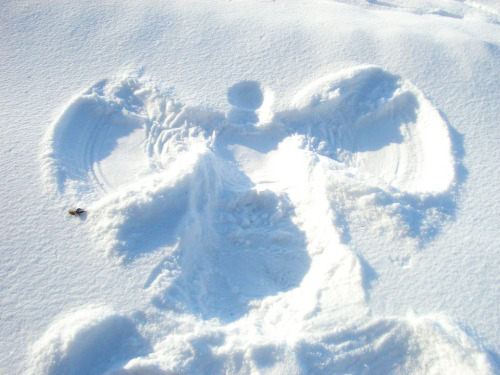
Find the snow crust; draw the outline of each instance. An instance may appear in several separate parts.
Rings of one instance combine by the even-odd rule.
[[[499,8],[490,2],[346,1],[303,2],[165,2],[82,4],[5,3],[1,30],[4,79],[1,115],[5,137],[1,141],[2,200],[1,223],[4,287],[1,293],[1,372],[35,374],[492,374],[500,372],[497,267],[498,190]],[[65,210],[82,206],[87,213],[71,218]]]

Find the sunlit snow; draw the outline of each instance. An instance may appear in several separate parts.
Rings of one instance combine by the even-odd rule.
[[[38,375],[91,374],[492,374],[500,372],[498,246],[498,155],[500,99],[500,9],[494,1],[361,1],[242,1],[61,3],[5,2],[0,19],[2,83],[0,109],[2,127],[0,236],[2,253],[1,340],[0,372]],[[79,215],[67,215],[77,207],[86,211]]]

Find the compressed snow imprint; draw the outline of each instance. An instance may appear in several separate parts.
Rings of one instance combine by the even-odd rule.
[[[366,268],[347,245],[350,222],[384,229],[389,235],[427,240],[436,233],[444,219],[453,213],[455,166],[447,124],[418,89],[400,77],[373,66],[361,66],[313,82],[298,93],[289,110],[277,114],[269,110],[273,95],[256,81],[243,81],[228,88],[228,102],[234,107],[226,114],[183,105],[170,99],[166,93],[146,80],[126,78],[115,82],[103,81],[74,99],[54,125],[46,141],[43,165],[46,179],[69,204],[82,203],[89,213],[86,223],[96,246],[133,267],[136,259],[151,259],[150,272],[144,282],[156,314],[168,316],[171,328],[149,357],[137,352],[134,360],[109,372],[115,374],[145,374],[188,373],[203,368],[205,373],[330,373],[420,373],[424,367],[443,374],[447,362],[460,364],[452,368],[489,373],[486,357],[465,335],[438,319],[415,324],[410,320],[368,318]],[[111,366],[80,365],[101,373]],[[474,352],[474,360],[464,361],[464,352]],[[59,373],[47,364],[43,373]]]
[[[156,304],[167,308],[180,305],[207,318],[235,319],[245,314],[253,301],[298,287],[305,275],[316,267],[311,260],[331,245],[316,245],[318,235],[334,244],[348,231],[348,220],[355,220],[361,201],[364,211],[382,224],[384,216],[398,217],[409,236],[421,237],[430,236],[451,207],[448,201],[435,199],[436,194],[445,192],[454,181],[454,163],[446,124],[432,106],[413,85],[379,68],[367,66],[348,70],[313,82],[297,94],[291,110],[276,114],[271,122],[259,123],[257,110],[268,100],[257,81],[242,81],[228,89],[228,101],[236,107],[229,115],[182,105],[168,98],[165,92],[144,80],[127,78],[115,82],[102,81],[74,99],[54,125],[46,143],[43,165],[48,180],[54,184],[70,204],[84,205],[90,213],[87,222],[97,245],[126,262],[131,262],[147,253],[164,252],[164,257],[153,269],[145,285],[154,291]],[[354,272],[350,282],[356,283],[361,276]],[[314,223],[322,214],[327,224]],[[248,265],[247,270],[238,271],[240,262]],[[238,282],[242,272],[246,275],[245,283]],[[346,248],[348,259],[354,255]]]
[[[300,134],[306,134],[308,143],[314,151],[344,163],[349,167],[356,168],[358,174],[365,173],[388,184],[402,192],[413,193],[439,193],[447,190],[454,179],[454,162],[447,125],[436,110],[416,87],[396,76],[375,67],[367,67],[329,76],[310,84],[296,95],[293,105],[297,109],[277,115],[280,121]],[[381,183],[373,181],[374,186]]]

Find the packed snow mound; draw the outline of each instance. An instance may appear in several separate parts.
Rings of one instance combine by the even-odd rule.
[[[90,307],[67,315],[54,322],[43,336],[32,346],[32,364],[28,373],[35,375],[78,375],[104,373],[117,363],[125,363],[141,352],[145,354],[150,350],[146,342],[139,333],[131,319],[117,314],[110,309],[95,307]]]
[[[219,374],[384,374],[390,375],[403,374],[461,374],[468,375],[493,373],[486,356],[460,332],[446,322],[438,318],[424,317],[417,320],[407,321],[392,319],[376,320],[360,326],[344,327],[303,338],[287,343],[267,338],[259,342],[248,341],[244,343],[244,336],[240,338],[237,346],[223,343],[229,337],[223,332],[197,332],[183,336],[174,335],[157,346],[157,351],[148,357],[133,359],[121,369],[108,373],[112,375],[199,373],[198,369],[210,369],[208,373]]]
[[[150,308],[166,336],[155,339],[154,348],[144,355],[145,344],[134,353],[119,346],[108,358],[86,359],[91,353],[81,343],[98,341],[103,329],[111,324],[111,335],[141,339],[128,319],[111,314],[88,312],[80,325],[55,324],[37,344],[33,356],[39,373],[60,374],[69,366],[74,373],[121,374],[224,373],[423,373],[491,373],[485,354],[459,330],[439,319],[405,320],[369,318],[366,301],[367,289],[366,271],[355,253],[348,246],[343,235],[351,220],[382,228],[391,235],[427,240],[453,209],[454,160],[447,125],[438,112],[417,88],[400,77],[376,67],[362,66],[328,76],[302,89],[286,112],[272,113],[273,92],[254,81],[242,81],[228,88],[229,113],[184,105],[170,98],[170,92],[141,77],[127,77],[98,83],[73,99],[55,122],[44,143],[42,162],[45,179],[68,206],[79,205],[90,213],[78,223],[89,231],[96,249],[132,268],[140,261],[150,269],[142,287],[151,298]],[[123,330],[114,328],[113,322],[124,320],[128,322]]]
[[[71,374],[136,375],[196,374],[330,374],[334,373],[349,374],[489,374],[493,372],[486,355],[461,332],[440,316],[405,319],[380,319],[361,324],[316,331],[312,334],[300,336],[286,342],[275,337],[260,336],[230,327],[190,327],[188,334],[173,333],[155,345],[154,352],[138,332],[131,319],[117,315],[103,309],[86,309],[57,320],[33,347],[33,359],[29,374],[46,375]]]

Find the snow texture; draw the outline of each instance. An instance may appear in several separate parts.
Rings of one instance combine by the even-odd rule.
[[[63,43],[62,64],[70,72],[72,55],[94,62],[71,84],[72,72],[58,80],[68,86],[47,94],[42,86],[32,91],[52,109],[45,111],[33,97],[27,107],[40,109],[19,132],[27,136],[36,118],[44,121],[27,140],[34,154],[1,144],[6,210],[0,213],[5,250],[5,289],[0,296],[3,353],[0,372],[35,375],[292,374],[492,374],[500,372],[498,333],[498,278],[495,269],[495,201],[480,213],[490,221],[475,235],[479,210],[473,203],[495,195],[498,176],[493,154],[481,155],[473,145],[490,150],[499,146],[494,112],[499,103],[500,9],[491,1],[315,1],[317,11],[301,1],[252,3],[244,0],[232,2],[107,4],[80,6],[7,2],[1,34],[3,67],[14,72],[18,58],[26,62],[34,58],[16,50],[10,36],[25,40],[34,30],[55,30],[56,35],[65,35],[67,24],[81,23]],[[16,189],[21,196],[39,194],[47,207],[45,211],[13,198]],[[38,181],[27,189],[9,162],[26,163],[29,181]],[[470,305],[452,308],[462,290],[473,295]],[[459,267],[458,248],[472,242],[481,249],[471,248]],[[41,72],[56,68],[45,65],[56,49],[50,48],[42,53]],[[124,49],[108,58],[97,51],[105,45]],[[59,219],[61,211],[83,207],[84,214]],[[14,125],[8,125],[5,139],[14,140]],[[477,109],[466,109],[466,103],[477,96]],[[19,117],[2,109],[0,115],[13,121]],[[467,271],[483,276],[484,282],[467,275]],[[42,33],[36,43],[54,37]],[[2,102],[15,101],[1,91]],[[61,234],[63,224],[75,233]],[[27,221],[11,219],[22,212]],[[136,60],[135,48],[145,55]],[[129,66],[117,65],[123,58]]]

